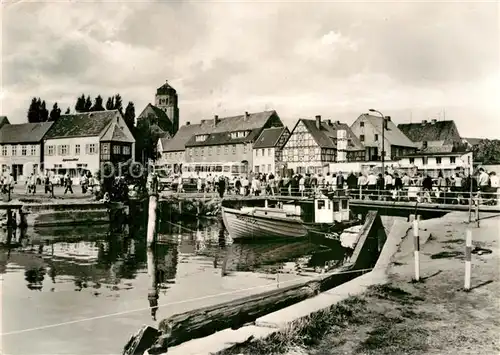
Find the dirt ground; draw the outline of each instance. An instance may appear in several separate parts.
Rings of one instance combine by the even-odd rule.
[[[483,215],[479,228],[471,224],[474,247],[484,248],[481,254],[472,252],[472,290],[464,292],[464,256],[467,213],[452,213],[442,218],[420,222],[421,234],[425,242],[421,247],[421,282],[414,282],[413,231],[409,231],[393,261],[389,271],[389,284],[372,287],[364,294],[358,297],[352,297],[326,311],[311,317],[302,324],[266,340],[250,343],[246,348],[234,349],[233,354],[280,354],[295,355],[374,354],[500,354],[500,304],[499,261],[500,215]]]

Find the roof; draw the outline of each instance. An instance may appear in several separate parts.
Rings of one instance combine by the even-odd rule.
[[[196,142],[194,135],[186,142],[185,146],[201,146],[234,143],[254,142],[257,138],[261,130],[273,115],[277,115],[275,110],[253,113],[246,113],[242,115],[226,117],[217,119],[217,123],[214,125],[215,119],[206,120],[202,120],[200,124],[199,130],[195,135],[204,134],[208,134],[209,136],[204,142]],[[235,139],[230,138],[229,134],[236,131],[251,131],[246,137]]]
[[[439,155],[462,155],[471,152],[463,145],[446,144],[441,146],[432,146],[422,149],[415,153],[407,155],[404,155],[409,157],[414,156]]]
[[[320,130],[318,128],[315,120],[305,119],[300,119],[299,122],[303,122],[306,127],[311,134],[318,145],[323,148],[337,148],[337,130],[344,130],[347,132],[348,144],[347,151],[357,151],[365,149],[361,142],[354,134],[347,124],[338,122],[333,122],[330,120],[322,121]]]
[[[8,124],[10,123],[7,117],[8,116],[0,116],[0,129],[4,124]]]
[[[255,142],[252,148],[266,148],[275,147],[284,131],[288,130],[287,127],[275,127],[271,128],[267,128],[263,130]]]
[[[134,141],[135,140],[129,138],[123,131],[116,122],[113,122],[112,124],[101,138],[101,141],[109,141],[122,142],[133,143]]]
[[[53,125],[54,122],[44,122],[40,123],[35,123],[13,124],[5,124],[0,130],[0,143],[4,144],[25,143],[37,143],[41,141]]]
[[[187,124],[180,127],[176,134],[170,139],[164,141],[162,137],[162,144],[163,152],[181,151],[185,150],[185,145],[190,138],[198,132],[201,128],[201,124]]]
[[[445,121],[432,121],[428,122],[399,124],[398,127],[412,142],[436,141],[456,141],[460,140],[460,137],[454,121],[452,120],[447,120]]]
[[[387,120],[387,128],[384,133],[384,138],[388,140],[391,145],[406,147],[411,147],[415,148],[418,146],[400,130],[392,120]],[[364,114],[359,117],[364,117],[365,120],[370,123],[379,134],[382,134],[382,128],[383,124],[382,117],[378,116],[374,116],[369,114]]]
[[[464,140],[469,144],[473,146],[477,145],[483,140],[485,140],[482,138],[463,138],[463,140]]]
[[[156,106],[155,106],[150,103],[148,103],[148,104],[141,113],[137,116],[137,120],[145,119],[152,115],[156,116],[157,120],[155,121],[159,123],[164,127],[162,128],[155,124],[152,124],[159,128],[164,132],[170,130],[172,125],[172,121],[164,111]],[[164,124],[165,122],[166,126]]]
[[[54,122],[54,124],[47,134],[45,138],[60,138],[75,137],[98,136],[111,122],[117,115],[121,115],[118,110],[110,110],[108,111],[100,111],[74,114],[62,115]]]
[[[157,95],[172,94],[176,94],[176,90],[171,86],[167,83],[169,82],[167,80],[164,84],[157,89]]]

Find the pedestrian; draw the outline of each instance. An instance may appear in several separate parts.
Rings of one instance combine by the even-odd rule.
[[[219,179],[217,188],[218,188],[219,197],[222,199],[223,198],[226,186],[226,182],[224,176],[221,176]]]
[[[65,195],[68,191],[72,193],[70,194],[73,194],[72,184],[72,180],[69,175],[68,173],[67,173],[64,178],[64,183],[65,189],[64,193]]]

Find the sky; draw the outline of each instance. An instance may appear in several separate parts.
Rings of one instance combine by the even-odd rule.
[[[57,101],[64,111],[68,106],[73,110],[76,97],[83,93],[106,98],[120,92],[125,102],[133,101],[138,115],[149,102],[153,103],[155,90],[167,80],[178,91],[181,124],[210,118],[274,109],[289,127],[299,118],[312,118],[316,115],[350,124],[370,107],[381,111],[397,123],[418,122],[424,119],[453,119],[463,137],[500,138],[500,4],[493,2],[353,2],[235,1],[65,1],[37,2],[2,0],[0,115],[7,115],[12,123],[26,122],[26,111],[33,96],[40,97],[50,105]]]

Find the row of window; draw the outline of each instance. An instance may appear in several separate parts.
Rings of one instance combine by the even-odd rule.
[[[272,152],[271,148],[263,148],[259,149],[256,149],[255,152],[256,157],[261,156],[263,156],[262,157],[267,155],[268,156],[272,156]]]
[[[267,165],[267,172],[266,169],[266,165],[262,164],[263,165],[255,165],[254,168],[254,172],[257,173],[269,173],[273,172],[274,173],[272,170],[272,165],[270,164]]]
[[[46,156],[52,156],[56,155],[60,156],[75,155],[81,155],[81,145],[77,143],[74,147],[74,151],[71,153],[71,146],[66,144],[67,145],[50,145],[46,146]],[[97,154],[98,149],[96,144],[85,144],[85,154],[90,155]]]
[[[217,146],[214,147],[212,146],[205,147],[186,148],[189,157],[196,156],[203,156],[207,153],[207,156],[218,155],[222,155],[220,154],[226,155],[230,154],[229,150],[231,146],[231,154],[235,155],[236,153],[236,144],[231,145]],[[243,143],[243,153],[246,154],[247,152],[247,145]]]
[[[10,145],[12,146],[3,145],[1,151],[1,155],[4,156],[17,156],[19,151],[21,156],[27,156],[29,155],[34,156],[38,153],[36,145],[24,145],[20,146],[20,150],[18,150],[18,146],[16,145]],[[10,147],[12,149],[7,149]]]
[[[423,165],[427,165],[428,163],[428,157],[422,157],[422,163]],[[440,157],[436,157],[435,160],[436,160],[436,164],[438,165],[442,164],[442,158]],[[456,164],[456,157],[450,157],[450,164]],[[410,165],[415,163],[415,158],[409,158]]]

